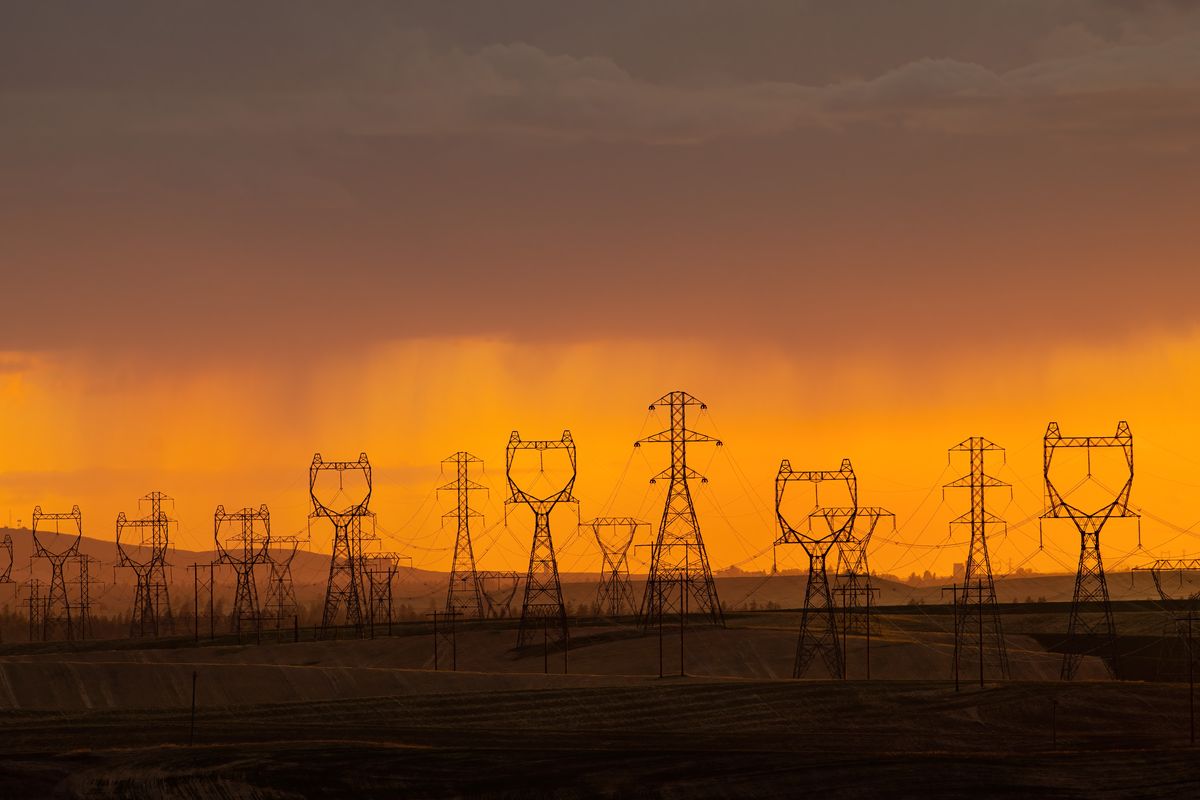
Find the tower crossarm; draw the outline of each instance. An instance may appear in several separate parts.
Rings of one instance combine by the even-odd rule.
[[[572,492],[577,473],[576,448],[569,430],[564,430],[561,440],[522,440],[518,431],[513,430],[506,451],[506,475],[510,490],[510,496],[505,502],[510,504],[521,503],[532,505],[552,506],[562,502],[578,502]],[[560,450],[567,452],[571,475],[566,479],[562,488],[545,496],[537,496],[521,488],[513,477],[512,470],[517,452],[531,450],[541,453]]]
[[[776,479],[775,503],[777,519],[781,532],[774,545],[802,544],[809,552],[811,547],[824,547],[825,551],[846,537],[853,527],[857,512],[857,482],[850,459],[845,458],[837,470],[793,470],[789,459],[782,459]],[[817,488],[822,482],[839,481],[845,484],[853,505],[846,507],[839,507],[828,514],[822,514],[818,488],[814,510],[807,515],[810,522],[808,530],[798,529],[788,521],[782,509],[787,485],[796,482],[812,483]],[[811,522],[815,518],[821,518],[826,524],[827,532],[819,534],[812,531]]]
[[[31,520],[31,531],[34,547],[34,555],[41,558],[68,557],[77,555],[82,535],[82,517],[79,505],[73,505],[70,512],[43,512],[40,505],[34,508]],[[74,531],[66,534],[69,538],[66,548],[54,549],[47,547],[43,537],[39,537],[39,527],[46,522],[54,522],[55,534],[61,534],[60,525],[64,522],[73,523]],[[48,532],[42,529],[43,534]]]
[[[346,460],[326,461],[319,452],[314,454],[310,467],[310,495],[314,514],[336,520],[357,516],[365,516],[370,513],[368,509],[372,491],[372,470],[367,454],[363,451],[356,461]],[[341,510],[330,507],[317,494],[317,481],[321,472],[336,472],[340,474],[352,471],[361,472],[365,480],[365,490],[361,499]]]

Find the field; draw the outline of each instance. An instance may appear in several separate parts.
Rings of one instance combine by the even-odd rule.
[[[1081,681],[1058,682],[1059,655],[1047,649],[1058,614],[1006,613],[1014,681],[977,686],[967,675],[954,691],[948,619],[938,609],[883,608],[871,646],[872,681],[865,680],[866,639],[853,636],[846,646],[851,681],[790,679],[798,616],[787,612],[734,614],[726,630],[687,629],[684,644],[686,677],[679,677],[679,633],[664,629],[659,679],[660,639],[629,624],[578,624],[568,653],[554,646],[513,650],[515,631],[504,623],[462,626],[456,631],[457,671],[448,671],[449,643],[439,653],[440,671],[433,671],[433,638],[427,625],[397,626],[393,636],[364,640],[194,644],[187,638],[143,644],[5,645],[0,654],[0,704],[5,734],[0,796],[251,798],[323,796],[787,797],[827,790],[831,797],[890,796],[958,797],[973,786],[988,796],[1182,797],[1200,794],[1200,767],[1189,741],[1188,685],[1177,681],[1105,681],[1102,663],[1088,658]],[[1122,607],[1118,625],[1132,631],[1132,653],[1161,633],[1161,615],[1133,607]],[[193,675],[197,694],[194,730],[191,721]]]

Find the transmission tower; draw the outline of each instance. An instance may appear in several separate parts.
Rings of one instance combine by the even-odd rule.
[[[628,552],[639,527],[648,527],[648,523],[629,517],[600,517],[587,523],[592,529],[601,552],[603,562],[598,586],[596,602],[597,613],[616,618],[628,613],[636,613],[635,599],[630,583],[628,564]]]
[[[1150,564],[1133,568],[1133,572],[1149,571],[1158,594],[1164,605],[1177,608],[1179,604],[1184,603],[1184,617],[1172,614],[1164,632],[1165,636],[1169,641],[1174,639],[1185,659],[1193,655],[1188,653],[1189,625],[1188,618],[1196,619],[1197,603],[1200,598],[1200,582],[1196,581],[1200,573],[1200,558],[1158,559]],[[1160,673],[1164,665],[1174,662],[1172,648],[1168,646],[1163,651],[1160,661]],[[1178,575],[1178,587],[1168,587],[1164,581],[1164,573],[1174,573]],[[1185,586],[1185,574],[1190,577]],[[1173,674],[1169,679],[1179,677]],[[1160,680],[1165,678],[1160,674]]]
[[[484,618],[484,599],[477,572],[469,525],[471,518],[482,518],[482,514],[469,507],[469,496],[471,491],[486,491],[487,487],[469,478],[469,465],[482,464],[482,460],[464,451],[460,451],[443,460],[442,464],[452,464],[455,468],[455,480],[442,486],[437,490],[454,492],[456,497],[456,509],[443,515],[444,519],[451,518],[456,521],[457,531],[445,610],[449,612],[456,612],[462,617]]]
[[[506,449],[506,475],[510,491],[506,504],[522,503],[529,506],[535,517],[535,522],[519,630],[517,647],[534,642],[534,634],[540,629],[545,637],[551,628],[556,628],[556,636],[566,645],[569,637],[558,569],[550,527],[550,517],[555,505],[564,502],[577,503],[572,491],[576,476],[576,448],[569,430],[564,430],[561,440],[522,440],[518,431],[513,431]],[[518,452],[535,451],[542,462],[547,451],[566,451],[569,463],[570,476],[562,487],[542,497],[533,495],[519,487],[513,475],[513,466]]]
[[[987,544],[988,531],[995,528],[1006,531],[1006,521],[987,510],[987,490],[1010,489],[1009,485],[986,473],[985,462],[988,453],[998,453],[1003,459],[1004,449],[983,437],[971,437],[948,449],[951,458],[957,453],[968,453],[969,473],[947,484],[946,488],[968,489],[970,496],[970,509],[950,522],[951,527],[966,526],[970,533],[970,543],[964,571],[962,590],[958,597],[959,608],[956,615],[955,646],[956,671],[964,666],[964,653],[975,651],[981,682],[988,667],[1002,679],[1008,679],[1010,674],[1005,641],[996,595]]]
[[[823,507],[815,510],[811,516],[821,518],[826,530],[840,529],[845,532],[838,544],[836,591],[840,597],[843,616],[843,633],[869,634],[872,624],[870,610],[872,597],[879,592],[872,583],[868,559],[869,543],[881,520],[889,519],[894,532],[896,519],[892,512],[878,507]]]
[[[342,461],[326,462],[318,452],[314,456],[310,469],[310,494],[313,506],[311,517],[328,519],[335,528],[321,628],[322,636],[328,636],[334,629],[339,611],[344,608],[346,624],[354,628],[359,637],[363,634],[366,620],[363,608],[364,597],[362,577],[360,573],[362,557],[362,521],[364,517],[374,518],[368,508],[371,495],[371,469],[366,453],[361,453],[357,461]],[[322,472],[336,472],[339,484],[337,495],[327,500],[318,496],[318,478]],[[365,480],[365,490],[360,496],[352,498],[345,496],[343,479],[346,472],[360,472]],[[349,504],[339,508],[331,507],[340,499],[349,500]]]
[[[0,584],[12,583],[13,553],[13,541],[10,534],[6,533],[0,543],[0,550],[3,550],[5,554],[5,566],[3,570],[0,570]]]
[[[149,506],[150,512],[141,518],[129,520],[123,512],[119,513],[116,523],[117,566],[133,569],[137,581],[131,620],[131,637],[157,636],[174,633],[174,620],[170,603],[168,583],[166,573],[170,526],[174,522],[163,509],[163,503],[172,499],[160,492],[152,492],[139,500],[139,507]],[[136,544],[125,529],[131,529],[137,533]]]
[[[45,591],[40,580],[32,578],[21,586],[27,594],[29,629],[29,641],[34,642],[40,639],[43,629],[43,618],[45,610]]]
[[[73,561],[77,568],[76,578],[77,590],[76,596],[77,620],[76,627],[79,639],[91,639],[93,634],[92,623],[92,588],[94,583],[99,583],[92,576],[92,567],[100,565],[100,560],[81,553],[74,557]]]
[[[269,570],[263,607],[265,618],[272,621],[276,630],[281,630],[290,619],[298,625],[298,607],[291,570],[291,565],[298,549],[300,540],[297,536],[272,536],[267,548],[267,559]]]
[[[523,576],[518,572],[504,571],[478,570],[477,576],[486,605],[486,617],[493,619],[507,618],[512,616],[512,604],[523,580]]]
[[[367,584],[368,616],[373,637],[375,625],[386,626],[389,636],[395,619],[394,606],[394,587],[399,570],[401,561],[408,558],[396,553],[379,553],[363,558],[362,569]]]
[[[1074,678],[1085,654],[1097,653],[1104,659],[1110,676],[1117,677],[1116,632],[1100,550],[1100,533],[1111,518],[1137,518],[1137,514],[1129,509],[1134,470],[1132,435],[1126,420],[1118,423],[1115,435],[1108,437],[1063,437],[1056,422],[1049,423],[1044,440],[1044,472],[1046,495],[1046,510],[1041,519],[1070,519],[1079,532],[1081,548],[1068,629],[1068,646],[1072,650],[1064,654],[1061,675],[1066,681]],[[1091,512],[1081,509],[1069,502],[1051,480],[1051,467],[1055,452],[1061,448],[1083,448],[1087,454],[1087,472],[1083,482],[1093,480],[1091,455],[1094,448],[1120,448],[1126,461],[1128,476],[1121,488],[1113,492],[1114,500]],[[1079,636],[1087,637],[1095,645],[1084,652],[1074,652]]]
[[[73,605],[67,583],[65,572],[66,563],[78,555],[82,531],[81,511],[77,504],[68,513],[45,513],[39,505],[33,509],[31,528],[34,547],[34,558],[45,559],[50,567],[50,581],[42,601],[43,607],[40,617],[41,629],[38,633],[42,641],[50,641],[62,635],[68,642],[80,637],[77,614],[73,616]],[[53,523],[53,531],[46,531],[45,523]],[[63,522],[69,525],[65,535],[62,529]],[[51,543],[49,533],[53,534]]]
[[[231,617],[233,631],[240,635],[244,632],[261,633],[262,617],[258,597],[255,568],[268,562],[268,550],[270,543],[270,519],[268,507],[264,504],[257,509],[248,507],[234,512],[226,512],[223,505],[218,506],[214,514],[214,539],[218,556],[217,563],[226,564],[233,568],[236,576],[234,601]],[[223,538],[223,529],[229,533]]]
[[[721,447],[720,440],[687,428],[687,410],[694,407],[704,412],[706,405],[684,390],[667,393],[648,408],[653,412],[659,406],[669,407],[670,428],[640,440],[635,447],[645,443],[669,443],[671,452],[671,465],[650,480],[652,484],[663,477],[670,480],[657,538],[651,549],[651,563],[641,610],[642,626],[648,628],[674,607],[684,619],[693,611],[703,616],[713,625],[724,626],[724,618],[692,500],[689,481],[693,479],[708,480],[687,464],[687,445],[693,443],[712,443]]]
[[[809,569],[793,674],[795,678],[803,677],[814,659],[820,654],[830,677],[841,679],[845,677],[843,657],[838,634],[834,604],[828,580],[826,564],[827,556],[853,526],[856,514],[820,516],[816,511],[820,509],[819,487],[822,482],[839,481],[846,486],[853,508],[857,507],[857,482],[850,460],[844,458],[838,470],[812,471],[794,471],[788,459],[783,459],[777,474],[775,489],[775,503],[777,519],[781,533],[773,545],[800,544],[808,555]],[[786,520],[782,507],[787,484],[798,481],[814,484],[814,512],[808,515],[808,530],[797,530]],[[814,520],[821,520],[824,529],[818,529],[812,524]]]

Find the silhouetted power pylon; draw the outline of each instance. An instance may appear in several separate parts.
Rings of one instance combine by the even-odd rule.
[[[328,519],[334,526],[333,546],[321,627],[322,636],[327,636],[334,631],[339,611],[343,609],[346,624],[354,628],[359,637],[363,634],[366,620],[363,607],[365,597],[362,577],[360,573],[362,558],[363,518],[374,518],[368,507],[371,496],[371,468],[366,453],[361,453],[358,461],[340,461],[326,462],[316,453],[310,467],[310,494],[313,509],[311,517]],[[332,498],[318,497],[318,481],[321,473],[336,472],[338,479],[338,491]],[[365,489],[354,497],[346,496],[343,479],[346,472],[360,472],[365,482]]]
[[[248,507],[234,512],[226,512],[222,504],[217,507],[214,514],[214,539],[218,555],[218,562],[232,567],[236,576],[234,601],[231,617],[234,632],[240,634],[250,632],[257,634],[261,632],[262,618],[256,579],[256,567],[268,563],[268,550],[270,543],[270,514],[265,504],[256,509]]]
[[[35,507],[32,514],[31,529],[34,547],[34,558],[47,560],[50,568],[50,580],[45,595],[41,600],[43,607],[40,617],[41,629],[38,633],[42,641],[50,641],[62,635],[68,642],[82,637],[78,628],[77,610],[73,607],[65,573],[66,563],[78,555],[82,531],[80,506],[75,505],[70,512],[50,513],[43,512],[40,506]],[[68,523],[68,530],[64,533],[61,527],[63,523]],[[53,531],[47,530],[46,523],[52,523]]]
[[[552,629],[565,648],[569,635],[550,523],[551,512],[560,503],[578,503],[572,492],[577,473],[576,448],[569,430],[564,430],[561,440],[522,440],[518,431],[512,431],[506,450],[506,475],[511,494],[505,504],[526,504],[534,514],[535,522],[517,643],[518,647],[533,643],[539,629],[545,638]],[[561,487],[539,496],[526,491],[519,486],[513,474],[513,466],[518,453],[533,451],[542,459],[547,451],[564,451],[569,463],[569,476]]]
[[[453,492],[456,498],[455,509],[443,515],[444,519],[454,519],[456,524],[456,537],[445,608],[446,612],[456,612],[462,617],[483,618],[485,614],[483,593],[478,578],[470,531],[470,519],[482,519],[482,514],[469,507],[469,496],[471,491],[487,491],[487,487],[469,478],[469,468],[471,464],[483,464],[482,460],[464,451],[460,451],[443,460],[442,464],[452,464],[455,469],[455,480],[442,486],[437,490]]]
[[[844,529],[844,534],[838,545],[836,591],[841,601],[844,633],[866,634],[871,631],[872,621],[871,609],[873,596],[879,592],[872,584],[868,555],[870,541],[881,520],[890,520],[893,532],[895,528],[895,514],[881,507],[829,507],[816,509],[812,516],[824,518],[825,530]],[[854,517],[847,528],[844,523],[850,516]]]
[[[691,612],[700,615],[713,625],[724,626],[724,618],[692,499],[689,482],[693,479],[708,480],[687,463],[687,445],[699,443],[712,443],[721,447],[720,440],[687,428],[687,414],[689,407],[704,411],[707,407],[698,399],[685,391],[672,391],[648,406],[651,411],[666,405],[670,414],[670,428],[635,442],[635,448],[644,443],[668,443],[671,451],[671,465],[650,480],[652,484],[663,478],[670,479],[657,537],[651,548],[651,562],[641,609],[642,626],[648,628],[674,608],[685,620]]]
[[[512,616],[512,605],[516,595],[522,584],[523,577],[519,572],[511,571],[478,570],[476,573],[486,606],[486,618],[495,619],[507,618]]]
[[[1004,449],[983,437],[971,437],[949,449],[951,459],[955,453],[967,453],[970,468],[967,474],[947,484],[945,488],[962,488],[970,492],[970,509],[950,522],[950,526],[967,526],[970,538],[961,592],[956,599],[960,606],[956,614],[955,651],[956,672],[967,668],[965,653],[974,652],[978,660],[977,667],[982,683],[988,667],[1003,680],[1009,678],[1010,674],[1005,640],[1000,617],[987,543],[988,532],[994,529],[1007,530],[1005,521],[987,509],[987,495],[989,490],[1010,488],[1008,484],[986,473],[985,462],[988,453],[998,453],[1003,459]]]
[[[292,577],[291,566],[299,546],[300,539],[296,536],[272,536],[267,548],[267,559],[269,567],[263,610],[265,619],[270,621],[276,630],[282,629],[289,623],[298,624],[298,606]]]
[[[131,620],[131,637],[157,636],[174,633],[174,620],[169,597],[169,586],[166,571],[171,526],[174,522],[163,508],[164,501],[172,499],[160,492],[152,492],[139,500],[139,507],[149,506],[149,513],[137,519],[128,520],[124,512],[119,513],[116,523],[117,566],[133,569],[137,581]],[[127,528],[137,533],[136,541],[132,540]]]
[[[849,508],[857,508],[857,482],[850,460],[844,458],[838,470],[794,471],[788,459],[783,459],[776,477],[775,504],[780,533],[774,545],[800,544],[808,555],[809,569],[793,674],[795,678],[803,677],[814,659],[820,655],[831,678],[845,678],[842,650],[839,641],[834,604],[828,580],[826,561],[829,553],[853,526],[856,514],[822,516],[817,512],[820,508],[819,487],[822,482],[837,481],[845,485],[852,504]],[[782,509],[787,484],[799,481],[814,484],[814,511],[807,515],[808,530],[795,529],[787,520]],[[819,519],[823,529],[815,529],[814,524]]]
[[[401,563],[408,558],[396,553],[377,553],[363,558],[363,573],[367,584],[368,616],[373,637],[376,626],[386,627],[389,634],[395,617],[394,606],[394,589]]]
[[[1160,661],[1160,671],[1166,666],[1175,663],[1179,657],[1189,658],[1189,618],[1195,622],[1200,592],[1200,559],[1194,558],[1179,559],[1158,559],[1148,565],[1134,567],[1133,572],[1150,572],[1156,590],[1164,604],[1170,604],[1169,618],[1164,631],[1164,638],[1175,643],[1176,647],[1167,646],[1163,649]],[[1164,579],[1167,574],[1178,575],[1178,586],[1171,585]],[[1160,680],[1175,679],[1176,675],[1164,676],[1160,674]]]
[[[1079,532],[1081,549],[1068,628],[1068,652],[1064,654],[1061,675],[1066,681],[1074,678],[1085,654],[1098,654],[1103,658],[1111,676],[1117,676],[1116,632],[1101,554],[1100,535],[1109,519],[1139,517],[1129,507],[1134,471],[1132,434],[1126,421],[1121,420],[1112,437],[1063,437],[1056,422],[1049,423],[1044,440],[1044,472],[1046,495],[1046,509],[1041,519],[1070,519]],[[1127,467],[1127,477],[1110,502],[1093,511],[1084,510],[1069,502],[1051,479],[1051,466],[1056,451],[1062,448],[1084,448],[1088,453],[1087,472],[1081,484],[1092,478],[1091,450],[1102,448],[1121,448]],[[1089,639],[1081,649],[1080,637]]]
[[[78,639],[87,639],[92,637],[92,604],[93,584],[99,583],[93,576],[93,568],[99,565],[101,561],[80,552],[72,560],[77,569],[75,582],[77,586],[76,599],[77,616],[76,628]]]
[[[648,527],[648,523],[629,517],[600,517],[585,523],[591,527],[602,555],[602,564],[596,602],[597,613],[615,618],[627,614],[635,613],[636,603],[630,583],[628,564],[628,552],[639,527]]]
[[[0,584],[5,583],[12,583],[13,555],[13,541],[10,534],[6,533],[0,543],[0,552],[3,552],[4,566],[0,573]]]

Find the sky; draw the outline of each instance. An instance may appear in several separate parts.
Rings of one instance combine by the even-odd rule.
[[[871,551],[875,571],[948,573],[967,547],[946,525],[967,500],[937,488],[966,468],[946,448],[979,434],[1009,448],[998,475],[1015,486],[995,499],[1014,529],[992,543],[997,569],[1073,570],[1078,538],[1054,525],[1038,549],[1042,434],[1052,419],[1069,435],[1107,435],[1125,418],[1134,430],[1143,548],[1131,523],[1113,523],[1104,539],[1110,565],[1198,552],[1200,429],[1194,418],[1199,352],[1200,2],[1127,0],[646,2],[70,3],[41,0],[0,6],[0,512],[27,521],[32,507],[82,506],[87,535],[112,539],[115,515],[154,489],[175,497],[179,547],[210,548],[213,508],[270,505],[276,531],[306,530],[308,465],[317,450],[327,458],[371,457],[382,545],[431,570],[448,567],[454,531],[438,525],[451,497],[437,494],[441,459],[465,449],[484,459],[490,491],[476,549],[482,567],[520,570],[528,559],[528,512],[513,508],[504,527],[504,446],[514,428],[526,439],[576,437],[578,516],[661,514],[662,488],[646,484],[668,456],[631,442],[666,425],[646,407],[665,392],[684,388],[710,404],[697,426],[725,441],[692,457],[712,478],[696,492],[713,568],[801,567],[803,554],[773,550],[773,480],[781,457],[798,469],[831,469],[851,457],[864,503],[893,509],[900,525]],[[596,570],[598,549],[567,508],[554,517],[563,569]],[[328,532],[314,529],[311,548],[328,549]]]

